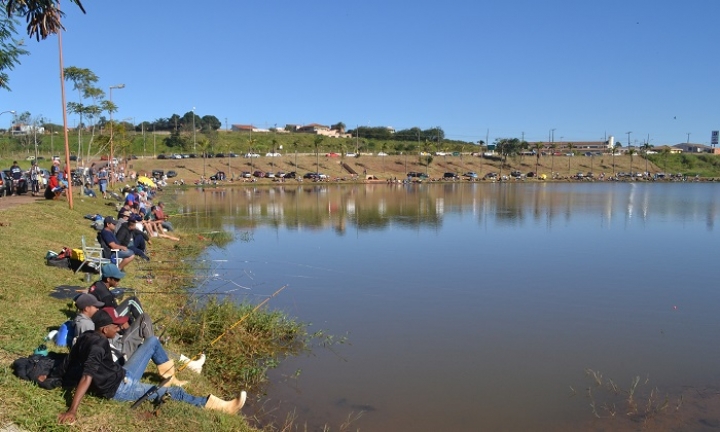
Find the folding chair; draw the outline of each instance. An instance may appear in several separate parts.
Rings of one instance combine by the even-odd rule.
[[[103,239],[99,232],[96,238],[101,250],[102,250],[102,254],[103,258],[107,260],[111,263],[116,265],[119,267],[122,260],[119,256],[119,249],[111,249],[109,245],[103,240]]]
[[[98,271],[103,264],[111,263],[111,260],[103,257],[103,249],[99,245],[95,246],[87,246],[84,234],[81,238],[81,244],[83,255],[83,261],[77,269],[75,273],[79,272],[86,264]]]

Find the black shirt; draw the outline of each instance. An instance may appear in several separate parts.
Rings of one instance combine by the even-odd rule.
[[[85,331],[78,339],[72,349],[68,358],[66,373],[63,380],[64,385],[76,386],[82,377],[87,374],[93,378],[89,391],[94,395],[110,399],[114,396],[125,375],[125,370],[113,360],[109,343],[106,337],[95,331]]]
[[[104,303],[105,307],[110,307],[117,308],[118,305],[116,299],[103,281],[96,281],[88,290],[88,292],[96,297],[99,301]]]

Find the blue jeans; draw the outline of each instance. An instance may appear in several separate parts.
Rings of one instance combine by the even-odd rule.
[[[153,387],[153,385],[139,382],[150,360],[157,364],[161,364],[170,361],[168,357],[157,338],[153,336],[147,339],[135,352],[125,364],[123,367],[126,371],[126,375],[124,381],[120,385],[112,399],[122,401],[134,401],[140,398]],[[159,387],[156,391],[156,397],[151,395],[150,399],[156,399],[168,392],[172,399],[198,406],[203,408],[208,401],[208,397],[200,397],[191,395],[187,393],[180,387],[170,386],[172,387]]]

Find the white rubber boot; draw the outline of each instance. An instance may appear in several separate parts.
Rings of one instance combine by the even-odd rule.
[[[203,366],[206,360],[206,355],[202,354],[197,360],[192,361],[187,357],[181,354],[179,361],[187,365],[184,367],[196,373],[201,374]]]
[[[205,406],[206,409],[218,411],[230,414],[237,414],[244,405],[247,397],[246,391],[242,391],[239,397],[229,401],[225,401],[213,395],[209,395],[208,401]]]

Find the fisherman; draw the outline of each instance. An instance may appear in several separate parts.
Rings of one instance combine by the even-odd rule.
[[[126,265],[127,265],[134,260],[135,256],[134,252],[125,246],[121,245],[114,234],[115,228],[118,223],[113,217],[107,216],[104,220],[104,227],[98,235],[98,241],[103,247],[105,257],[110,259],[110,252],[114,249],[118,250],[117,257],[122,260],[117,264],[121,271]]]
[[[172,364],[157,338],[153,337],[141,346],[132,358],[123,367],[113,361],[108,340],[113,338],[119,329],[120,323],[112,318],[105,310],[95,312],[92,319],[96,330],[81,335],[72,349],[65,364],[64,386],[77,386],[69,410],[57,416],[59,423],[74,423],[77,417],[77,411],[85,394],[90,393],[97,396],[120,401],[135,401],[153,389],[152,385],[139,382],[151,358],[158,365]],[[213,395],[205,397],[194,396],[187,393],[179,386],[158,387],[156,393],[158,398],[167,393],[176,400],[208,409],[235,414],[243,407],[246,399],[246,392],[242,391],[239,397],[228,401],[220,399]],[[162,375],[167,378],[172,377],[175,371],[173,366]]]
[[[97,281],[89,287],[88,292],[94,296],[106,306],[112,307],[117,311],[119,316],[129,316],[137,320],[144,312],[141,303],[134,295],[126,299],[119,304],[111,291],[112,288],[118,287],[120,280],[126,275],[115,264],[104,264],[101,268],[101,280]]]

